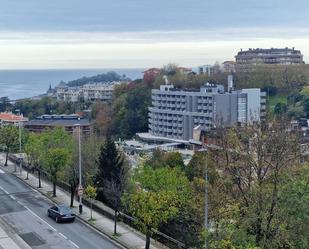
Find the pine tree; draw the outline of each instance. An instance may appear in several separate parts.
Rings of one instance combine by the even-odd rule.
[[[95,179],[95,184],[98,189],[98,194],[97,199],[105,202],[109,203],[107,187],[110,182],[114,181],[115,177],[121,173],[124,162],[122,155],[118,151],[113,140],[108,136],[105,142],[100,149],[100,153],[99,157],[97,161],[98,169]]]
[[[114,234],[117,234],[117,220],[118,214],[120,210],[121,204],[121,198],[126,188],[128,181],[128,172],[129,168],[127,163],[124,160],[123,156],[117,149],[113,140],[108,137],[104,145],[102,144],[99,158],[97,162],[98,166],[98,171],[96,177],[96,183],[98,191],[97,199],[105,202],[111,206],[114,210]]]

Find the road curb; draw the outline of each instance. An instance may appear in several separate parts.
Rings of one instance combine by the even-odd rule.
[[[1,216],[0,218],[0,226],[2,223],[2,228],[4,228],[4,230],[9,238],[10,238],[22,249],[32,249],[20,236],[14,229],[11,225],[6,222],[5,221]]]
[[[78,215],[76,215],[77,218],[85,225],[86,225],[93,230],[98,233],[108,238],[110,242],[121,249],[130,249],[130,247],[129,247],[120,241],[115,239],[114,237],[101,230],[95,226],[90,223],[86,220]],[[34,187],[25,180],[19,177],[13,172],[8,172],[12,175],[24,183],[32,189],[33,189],[37,191],[44,196],[54,203],[59,204],[58,202],[51,197],[45,193],[40,191],[40,188]]]
[[[100,233],[105,236],[109,238],[112,242],[113,243],[117,246],[124,249],[130,249],[130,247],[129,247],[120,241],[115,239],[114,237],[106,233],[95,226],[83,218],[77,215],[76,217],[83,223],[94,230],[96,230],[96,232]]]

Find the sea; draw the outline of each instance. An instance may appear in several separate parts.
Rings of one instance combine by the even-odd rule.
[[[128,77],[133,80],[140,78],[142,78],[142,72],[146,69],[138,68],[133,69],[49,69],[27,70],[0,70],[0,97],[7,97],[11,100],[16,100],[20,99],[29,98],[40,95],[46,93],[50,85],[54,88],[61,81],[65,82],[83,77],[95,76],[95,75],[108,72],[113,71],[121,75]]]

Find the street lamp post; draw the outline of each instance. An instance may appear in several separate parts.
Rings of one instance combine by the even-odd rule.
[[[81,156],[81,129],[80,124],[77,124],[76,127],[78,127],[78,145],[79,161],[79,184],[78,188],[79,190],[82,189],[82,173]],[[83,211],[82,200],[82,194],[79,193],[79,212],[81,215]]]
[[[21,121],[20,119],[18,125],[19,123],[19,161],[20,175],[22,175],[22,146],[21,131]],[[17,111],[19,116],[21,115],[21,113],[19,109],[15,110]]]
[[[21,136],[21,121],[19,121],[19,139],[20,153],[20,163],[19,161],[20,165],[20,175],[22,175],[22,151]]]

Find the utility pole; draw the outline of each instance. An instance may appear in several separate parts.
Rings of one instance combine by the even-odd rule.
[[[21,131],[21,121],[20,119],[18,125],[19,123],[19,161],[20,175],[22,175],[22,146]],[[21,117],[21,113],[19,109],[15,110],[17,111],[19,116]]]
[[[21,121],[19,121],[19,139],[20,153],[20,163],[19,161],[20,165],[20,175],[22,175],[22,146],[21,141],[22,143],[21,138]]]
[[[79,184],[78,188],[79,202],[79,212],[81,215],[83,211],[82,200],[82,194],[81,192],[83,191],[82,184],[82,173],[81,156],[81,129],[80,124],[75,125],[78,127],[78,144],[79,162]]]

